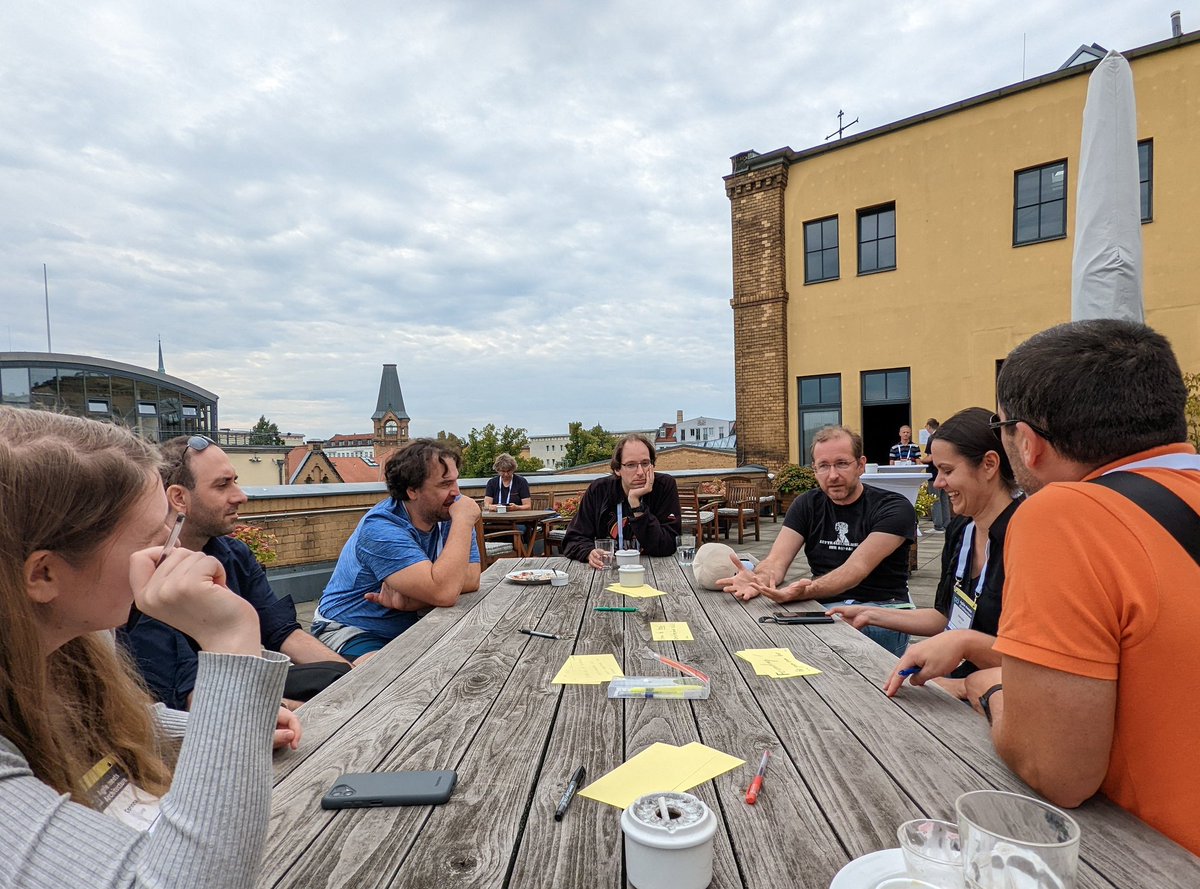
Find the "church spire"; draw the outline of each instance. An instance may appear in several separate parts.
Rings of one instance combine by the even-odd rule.
[[[161,339],[161,334],[158,338],[158,367],[157,369],[160,374],[165,374],[165,370],[163,358]]]

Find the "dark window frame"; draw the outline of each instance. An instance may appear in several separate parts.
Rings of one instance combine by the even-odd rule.
[[[861,276],[896,270],[897,266],[897,258],[896,243],[897,239],[896,216],[896,203],[892,201],[856,210],[857,264],[857,274]],[[891,235],[879,236],[879,219],[876,217],[876,237],[869,239],[862,238],[862,229],[864,217],[871,216],[879,216],[890,211],[891,215]],[[866,242],[874,244],[876,249],[876,265],[872,268],[864,268],[863,259],[863,246]],[[878,251],[880,243],[890,241],[892,248],[892,261],[890,265],[880,265],[878,259]]]
[[[1143,224],[1153,221],[1153,183],[1154,161],[1154,140],[1152,138],[1139,141],[1137,145],[1139,156],[1139,203],[1140,217]],[[1141,151],[1144,145],[1147,149],[1146,179],[1141,177]],[[1143,185],[1145,187],[1146,197],[1144,203],[1142,199]]]
[[[831,215],[805,221],[802,225],[804,244],[804,285],[840,279],[840,226],[838,214]],[[824,224],[832,220],[835,225],[835,242],[831,247],[824,244]],[[814,249],[810,249],[810,230],[811,226],[817,226],[821,233],[821,245]],[[836,274],[828,276],[824,275],[825,259],[831,252],[835,259]],[[819,276],[812,273],[812,260],[814,256],[818,257],[821,270]]]
[[[1017,247],[1067,238],[1067,229],[1069,165],[1066,157],[1053,161],[1024,168],[1014,171],[1013,178],[1012,227],[1012,246]],[[1060,164],[1062,168],[1063,180],[1062,193],[1061,232],[1047,235],[1041,235],[1040,214],[1042,206],[1056,202],[1057,198],[1044,200],[1041,191],[1041,173]],[[1018,240],[1018,216],[1020,211],[1031,207],[1039,207],[1039,235],[1035,238]],[[1024,205],[1018,205],[1020,176],[1034,172],[1039,174],[1038,202]]]
[[[843,422],[842,374],[838,373],[800,376],[796,378],[797,391],[799,446],[799,464],[808,465],[811,456],[808,445],[805,440],[805,418],[808,413],[823,413],[837,411],[837,426]],[[804,382],[816,381],[818,389],[817,401],[804,401]],[[836,400],[826,399],[826,384],[836,391]]]
[[[881,368],[860,371],[860,405],[867,406],[890,404],[911,403],[912,397],[912,366]],[[906,389],[904,397],[888,397],[889,382],[888,375],[904,373],[906,377]],[[882,376],[884,381],[884,399],[868,399],[867,394],[867,377]]]

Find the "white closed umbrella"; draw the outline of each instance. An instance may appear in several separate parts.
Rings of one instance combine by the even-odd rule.
[[[1106,318],[1143,322],[1141,219],[1136,114],[1133,81],[1129,64],[1120,53],[1110,50],[1091,73],[1083,118],[1077,190],[1074,247],[1072,266],[1072,320]]]

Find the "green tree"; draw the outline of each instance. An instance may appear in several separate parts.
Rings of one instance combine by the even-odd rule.
[[[277,424],[268,420],[263,414],[252,428],[251,433],[251,444],[264,445],[277,445],[282,444],[282,438]]]
[[[435,437],[436,440],[444,445],[452,447],[462,452],[466,446],[466,442],[454,433],[440,430]]]
[[[610,459],[616,443],[616,437],[606,431],[598,424],[589,430],[584,429],[582,422],[571,422],[569,426],[569,439],[560,468],[568,468],[598,461]]]
[[[1184,379],[1187,390],[1187,398],[1185,410],[1189,441],[1200,450],[1200,373],[1185,373]]]
[[[463,463],[460,473],[463,478],[486,478],[493,474],[492,464],[499,454],[507,453],[513,456],[517,463],[517,472],[531,472],[542,468],[542,460],[535,458],[522,458],[519,454],[528,444],[527,429],[521,428],[505,427],[499,431],[494,423],[488,423],[482,430],[473,428],[469,434],[463,450]]]

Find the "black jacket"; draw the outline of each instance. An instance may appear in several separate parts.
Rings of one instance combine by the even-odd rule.
[[[563,543],[563,555],[576,560],[586,562],[597,538],[615,538],[617,504],[624,503],[625,535],[636,539],[642,552],[650,556],[668,556],[675,552],[677,536],[681,533],[680,506],[676,482],[671,476],[656,473],[652,490],[641,502],[647,509],[639,516],[634,517],[618,476],[612,475],[593,481],[583,495],[578,511],[567,528]]]

